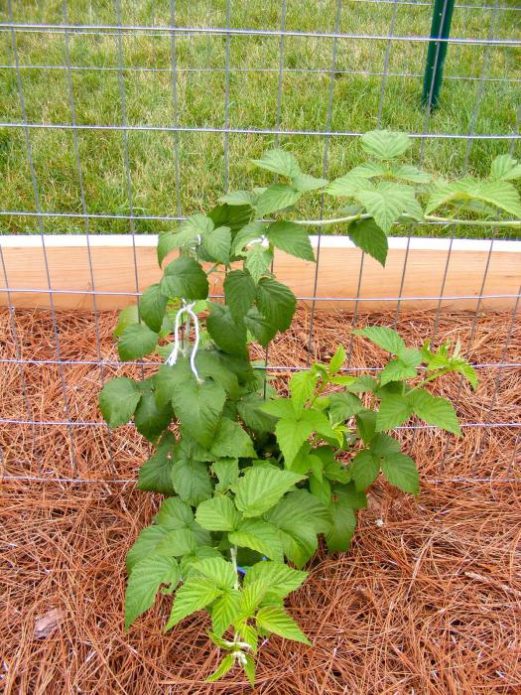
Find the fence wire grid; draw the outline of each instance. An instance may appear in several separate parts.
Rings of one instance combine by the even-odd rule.
[[[440,108],[430,112],[419,105],[432,11],[431,3],[418,0],[285,0],[264,2],[134,2],[7,2],[0,11],[0,85],[5,96],[0,116],[0,171],[5,177],[0,194],[0,259],[3,277],[0,298],[8,307],[15,357],[0,356],[0,369],[16,365],[25,401],[25,417],[0,417],[0,427],[66,428],[71,468],[68,476],[4,473],[4,479],[38,482],[131,483],[127,477],[90,478],[77,475],[73,441],[77,427],[105,430],[110,472],[118,471],[111,436],[102,421],[73,417],[67,369],[79,366],[96,366],[100,383],[122,364],[103,355],[98,299],[101,294],[140,296],[136,234],[161,232],[252,175],[248,162],[270,146],[286,146],[323,177],[334,177],[356,163],[355,137],[368,129],[385,127],[407,131],[415,140],[414,160],[438,170],[486,173],[491,157],[502,152],[521,155],[521,7],[510,0],[456,3],[448,50]],[[84,234],[90,265],[90,289],[80,292],[92,296],[96,359],[66,359],[62,355],[60,317],[54,297],[77,290],[54,289],[47,259],[46,235],[50,233]],[[99,233],[128,233],[133,243],[135,292],[97,291],[91,255],[91,237]],[[511,343],[518,319],[521,293],[500,295],[487,293],[487,275],[499,230],[491,230],[481,285],[471,297],[476,300],[466,350],[471,350],[477,334],[484,300],[509,296],[513,306],[499,360],[475,363],[480,373],[496,373],[492,403],[496,400],[502,374],[521,369],[521,355],[512,352]],[[48,296],[53,359],[26,358],[18,331],[13,292]],[[3,235],[37,234],[45,262],[47,287],[11,287],[2,245]],[[24,369],[58,370],[64,417],[54,420],[32,417],[33,408],[24,385]],[[459,301],[470,297],[446,295],[445,286],[454,240],[448,243],[445,273],[438,296],[404,296],[411,240],[408,236],[399,294],[393,298],[396,326],[404,301],[428,299],[438,301],[433,317],[433,337],[437,336],[444,300]],[[361,253],[357,294],[351,298],[317,296],[321,241],[320,228],[313,295],[299,298],[311,301],[307,343],[313,345],[317,304],[325,299],[346,302],[357,324],[365,258]],[[464,421],[463,428],[520,430],[519,414],[510,421]],[[514,482],[521,434],[516,434],[511,463],[494,482]],[[295,368],[274,363],[265,354],[268,373],[290,372]],[[455,481],[492,482],[478,473],[474,478],[453,477]],[[414,433],[430,429],[428,424],[402,427]],[[152,362],[136,362],[137,369],[148,370]],[[348,362],[346,372],[360,370]],[[312,212],[323,215],[323,204]]]

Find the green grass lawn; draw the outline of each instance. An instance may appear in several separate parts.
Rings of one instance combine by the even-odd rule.
[[[118,37],[114,32],[69,34],[71,72],[61,68],[67,63],[65,33],[17,32],[17,45],[27,118],[30,123],[71,124],[70,76],[77,124],[124,125],[121,91],[123,87],[128,126],[169,126],[230,128],[361,132],[381,126],[410,132],[512,134],[520,130],[515,114],[521,103],[521,48],[450,45],[440,107],[429,119],[419,105],[426,44],[402,41],[373,40],[338,39],[335,72],[331,72],[334,41],[323,37],[285,37],[283,43],[283,76],[278,110],[280,42],[279,36],[233,36],[228,39],[230,74],[226,83],[227,38],[214,35],[177,35],[175,42],[177,113],[173,101],[172,44],[167,32],[133,32],[122,36],[124,71],[119,71]],[[148,131],[113,131],[84,129],[76,133],[87,211],[95,215],[128,215],[131,209],[125,166],[125,147],[128,151],[133,214],[163,216],[190,214],[213,203],[226,184],[225,145],[229,150],[229,188],[265,183],[269,178],[248,162],[278,141],[275,135]],[[73,132],[65,129],[32,129],[29,134],[42,210],[55,213],[80,213],[82,209],[79,174]],[[431,8],[425,5],[343,1],[338,30],[345,33],[387,36],[392,25],[394,35],[429,35]],[[431,171],[486,173],[492,156],[509,150],[510,141],[431,139],[415,143],[409,160],[421,159]],[[4,128],[0,130],[0,210],[36,211],[23,129]],[[325,146],[328,150],[328,177],[338,176],[363,159],[358,144],[351,137],[280,136],[279,144],[295,153],[310,173],[321,174]],[[476,9],[484,0],[460,0],[474,9],[455,8],[452,37],[520,39],[521,15],[514,2],[501,0],[498,10]],[[286,30],[331,32],[335,29],[336,0],[287,0]],[[0,68],[1,122],[21,122],[22,116],[10,32],[0,31]],[[278,30],[281,26],[281,1],[231,0],[230,25],[235,28]],[[224,0],[177,2],[177,26],[226,27],[226,4]],[[170,0],[122,0],[122,24],[163,26],[170,23]],[[87,229],[82,218],[50,217],[42,219],[45,232],[130,232],[129,220],[91,219]],[[112,1],[68,0],[68,21],[75,24],[116,24],[118,19]],[[12,2],[15,22],[64,23],[61,0]],[[32,216],[0,216],[0,233],[38,232],[38,220]],[[172,227],[172,222],[137,220],[134,231],[155,232]],[[487,236],[487,231],[464,228],[460,236]],[[318,204],[309,203],[303,211],[308,217],[317,213]],[[8,21],[6,3],[2,3],[0,21]],[[387,61],[389,74],[383,83],[381,74]],[[510,150],[521,157],[520,142]],[[228,109],[224,97],[228,85]]]

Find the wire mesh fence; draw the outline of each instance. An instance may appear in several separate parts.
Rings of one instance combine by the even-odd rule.
[[[114,442],[101,421],[84,415],[69,370],[93,367],[98,385],[122,365],[107,352],[99,296],[112,293],[98,290],[90,240],[99,233],[126,233],[133,248],[134,281],[129,301],[142,291],[136,248],[137,234],[159,232],[216,199],[218,194],[254,176],[247,161],[272,145],[288,146],[303,162],[325,178],[340,174],[357,162],[356,135],[378,126],[407,131],[415,140],[414,158],[435,171],[486,173],[491,157],[502,152],[521,153],[521,8],[509,1],[456,3],[451,37],[440,40],[449,46],[440,109],[422,109],[420,101],[432,9],[431,2],[396,0],[348,0],[245,2],[144,2],[82,3],[71,0],[55,3],[8,2],[0,13],[0,79],[5,97],[0,120],[0,169],[5,177],[0,196],[0,256],[3,280],[0,298],[8,308],[9,341],[0,368],[16,370],[16,387],[20,392],[19,413],[2,413],[0,428],[25,427],[35,441],[37,431],[61,430],[70,463],[70,475],[50,476],[31,467],[27,475],[17,447],[17,465],[9,466],[9,438],[4,446],[4,474],[15,479],[128,482],[128,477],[118,477]],[[68,358],[56,296],[78,290],[54,288],[46,241],[50,233],[84,234],[90,270],[89,286],[80,292],[92,298],[92,355]],[[475,359],[479,373],[492,375],[494,385],[479,417],[468,417],[463,428],[510,432],[512,447],[506,454],[503,480],[510,480],[518,455],[520,417],[514,410],[512,419],[499,418],[493,409],[505,376],[519,372],[521,359],[515,339],[521,289],[507,294],[512,310],[503,323],[502,342],[493,359]],[[399,326],[405,306],[427,299],[438,302],[430,317],[432,337],[438,338],[444,303],[474,299],[474,312],[467,314],[467,351],[480,342],[483,302],[499,296],[487,288],[490,263],[503,230],[490,229],[481,281],[471,295],[451,295],[445,288],[453,251],[453,238],[447,245],[445,271],[437,295],[403,293],[410,268],[411,236],[407,238],[399,288],[388,322]],[[45,263],[45,286],[12,287],[1,236],[24,233],[38,235]],[[48,296],[47,352],[43,358],[26,354],[13,293]],[[318,287],[322,236],[318,229],[317,262],[311,295],[302,296],[309,304],[304,341],[312,358],[319,302],[337,300],[347,310],[345,321],[354,326],[359,322],[365,259],[361,253],[356,291],[352,297],[319,296]],[[77,430],[103,430],[110,476],[78,476],[76,437]],[[44,369],[57,373],[62,416],[50,419],[37,410],[40,394],[27,386],[27,370],[38,370],[44,388]],[[268,371],[275,374],[305,367],[277,363],[267,354]],[[409,425],[407,432],[430,431],[428,426]],[[429,228],[430,234],[446,234],[446,229]],[[323,201],[312,212],[323,215]],[[349,363],[345,370],[362,369]],[[146,361],[135,368],[149,369]]]

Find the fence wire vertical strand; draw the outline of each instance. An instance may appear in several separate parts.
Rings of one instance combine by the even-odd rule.
[[[278,71],[277,94],[275,121],[275,127],[277,131],[281,131],[282,115],[282,104],[283,88],[284,72],[285,54],[284,33],[286,24],[287,0],[282,0],[281,9],[280,29],[281,33],[279,39],[279,58]],[[266,400],[268,383],[267,374],[267,370],[269,362],[269,342],[264,351],[264,362],[265,370],[263,386],[263,396]],[[275,134],[275,144],[278,148],[280,144],[280,133]],[[273,274],[274,268],[274,259],[271,262],[271,271]]]
[[[172,99],[173,123],[175,127],[179,127],[178,83],[177,54],[176,35],[173,29],[170,33],[170,53],[171,75]],[[174,152],[174,171],[175,183],[176,213],[177,217],[181,215],[181,186],[180,163],[180,134],[178,130],[174,130],[173,134]],[[170,21],[171,27],[175,27],[176,23],[176,0],[170,0]]]
[[[24,138],[34,200],[37,214],[42,211],[41,205],[39,186],[34,163],[30,133],[27,126],[28,120],[23,86],[19,64],[19,59],[16,34],[14,27],[11,27],[10,35],[11,39],[11,48],[15,65],[16,80],[22,120],[24,124]],[[70,421],[70,411],[67,392],[67,384],[63,366],[61,362],[61,352],[58,323],[52,291],[52,286],[44,232],[43,218],[38,214],[37,218],[46,278],[49,294],[49,304],[51,312],[51,320],[53,328],[53,335],[63,402],[65,418]],[[71,467],[75,475],[77,469],[75,450],[74,435],[71,427],[67,426]],[[13,24],[12,0],[8,0],[8,11],[9,21]]]
[[[472,113],[469,122],[468,135],[470,136],[465,143],[465,155],[463,168],[465,172],[468,171],[471,152],[474,142],[472,136],[476,134],[476,128],[484,94],[487,74],[490,67],[491,47],[487,45],[483,49],[483,59],[477,94],[475,99]],[[495,7],[490,20],[490,25],[488,35],[488,40],[493,40],[499,15],[499,0],[496,0]]]
[[[506,360],[515,328],[517,319],[518,310],[520,306],[521,294],[521,284],[518,290],[518,296],[516,299],[512,312],[512,316],[505,338],[505,343],[504,343],[500,359],[500,363]],[[500,370],[498,370],[496,375],[493,395],[491,399],[492,407],[495,408],[497,404],[497,400],[499,391],[499,387],[502,376]]]
[[[225,130],[223,142],[224,152],[224,178],[223,183],[224,191],[228,193],[230,164],[229,161],[229,142],[230,136],[229,132],[230,124],[230,83],[231,67],[230,63],[231,45],[231,33],[228,31],[226,35],[225,46],[225,73],[224,96],[224,126]],[[228,30],[231,28],[231,0],[226,0],[226,14],[225,23]]]
[[[308,367],[311,363],[313,352],[314,323],[315,319],[320,264],[322,231],[322,227],[319,227],[317,236],[316,257],[316,263],[313,282],[312,299],[309,321],[309,330],[306,363]],[[326,132],[331,130],[333,114],[334,93],[338,48],[338,38],[334,37],[332,45],[331,58],[331,64],[328,89],[328,98],[326,118]],[[326,135],[324,139],[322,170],[322,177],[326,179],[329,169],[329,155],[330,137]],[[335,16],[334,32],[338,35],[339,31],[342,11],[342,4],[341,0],[337,0]],[[322,219],[324,212],[324,194],[322,194],[320,200],[320,205],[319,218]]]
[[[379,99],[377,117],[377,127],[380,127],[382,121],[386,86],[389,72],[390,54],[391,56],[392,43],[400,0],[393,0],[393,8],[387,43],[386,44],[383,71],[381,82]]]
[[[74,156],[76,165],[80,195],[80,202],[83,215],[82,217],[85,231],[86,248],[89,267],[89,274],[92,291],[92,306],[94,318],[95,330],[96,352],[99,363],[100,386],[104,384],[105,374],[102,357],[99,312],[97,304],[96,281],[93,264],[90,236],[90,222],[87,215],[88,211],[87,206],[83,172],[80,153],[78,130],[73,130],[72,135]],[[67,86],[72,125],[77,124],[77,116],[71,67],[70,44],[69,30],[64,32],[64,50],[65,54]],[[105,432],[111,470],[115,472],[115,466],[113,452],[112,434],[107,424]],[[63,0],[62,9],[64,21],[68,25],[68,0]]]

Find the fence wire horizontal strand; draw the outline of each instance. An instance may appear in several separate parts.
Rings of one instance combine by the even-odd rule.
[[[235,36],[278,37],[283,36],[295,38],[305,38],[373,41],[388,41],[388,35],[355,33],[267,29],[212,27],[186,27],[163,25],[164,26],[93,24],[76,25],[72,24],[44,24],[0,22],[0,31],[65,33],[67,31],[78,33],[90,32],[116,36],[129,32],[150,33],[150,35],[162,34],[195,35]],[[456,37],[436,38],[436,41],[456,45],[487,46],[510,47],[515,48],[521,46],[521,39],[487,39]],[[393,42],[420,43],[429,43],[433,40],[428,36],[394,34]]]

